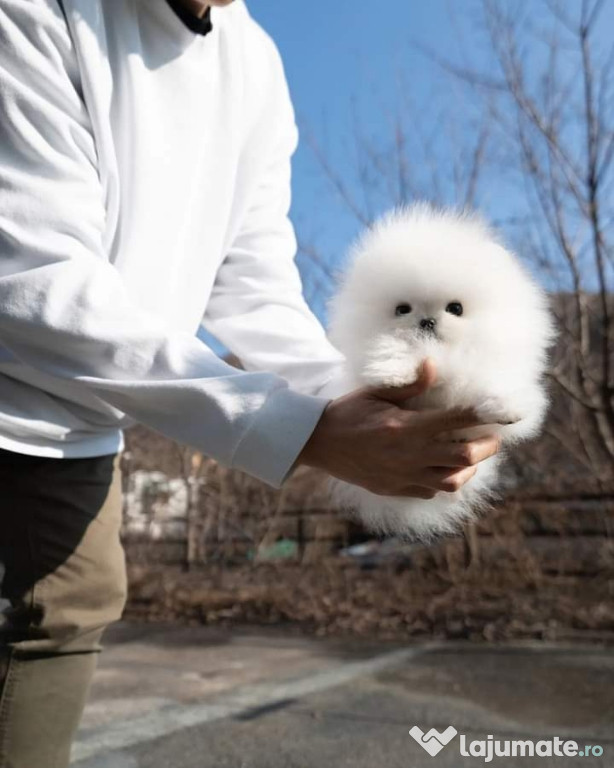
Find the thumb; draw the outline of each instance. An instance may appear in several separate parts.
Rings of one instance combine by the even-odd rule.
[[[434,361],[430,358],[426,358],[422,363],[418,371],[418,375],[415,381],[405,385],[393,387],[369,387],[367,390],[369,395],[378,399],[382,399],[395,404],[400,404],[407,399],[418,396],[434,385],[437,378],[437,373]]]

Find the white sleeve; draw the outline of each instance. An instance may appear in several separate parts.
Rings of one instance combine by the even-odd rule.
[[[343,357],[328,341],[323,328],[304,300],[300,276],[295,261],[297,246],[294,230],[288,216],[291,199],[291,157],[297,145],[298,132],[282,64],[274,44],[269,40],[268,50],[271,58],[272,85],[262,106],[260,122],[254,132],[258,135],[257,145],[267,147],[258,178],[259,183],[252,193],[241,228],[217,274],[215,284],[202,324],[240,359],[246,370],[271,370],[282,376],[297,390],[312,394],[321,393],[340,373]]]
[[[301,449],[315,427],[328,400],[291,391],[283,378],[271,373],[240,372],[221,361],[197,337],[168,328],[160,319],[136,306],[102,246],[105,216],[90,121],[80,96],[71,41],[56,0],[15,0],[0,3],[0,342],[20,361],[53,376],[78,382],[127,415],[176,440],[193,446],[229,466],[237,467],[277,487],[283,482]]]

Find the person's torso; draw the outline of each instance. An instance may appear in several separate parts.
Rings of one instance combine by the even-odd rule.
[[[272,46],[260,28],[252,21],[242,0],[224,9],[212,9],[213,30],[205,36],[191,31],[164,0],[61,0],[75,50],[75,73],[93,133],[97,171],[101,182],[105,220],[103,239],[106,253],[138,305],[164,319],[173,329],[197,333],[219,267],[239,229],[267,155],[267,137],[263,117],[274,69]],[[69,456],[102,454],[123,445],[118,429],[133,422],[75,382],[56,379],[26,366],[0,351],[0,448],[42,455]]]
[[[107,194],[107,243],[109,255],[138,304],[166,318],[175,328],[197,332],[217,270],[237,231],[258,175],[259,152],[252,147],[254,123],[260,118],[258,90],[266,86],[266,63],[259,33],[241,2],[212,11],[213,30],[205,36],[196,34],[186,27],[165,0],[97,0],[103,20],[112,85],[108,112],[95,129],[106,137],[98,143],[100,171]],[[63,0],[77,12],[93,0]],[[105,79],[99,78],[100,94],[89,94],[92,99],[104,98]]]

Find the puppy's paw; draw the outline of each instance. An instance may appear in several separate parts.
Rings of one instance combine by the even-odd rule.
[[[413,383],[417,377],[419,365],[421,361],[416,351],[410,348],[406,339],[383,334],[370,341],[365,350],[360,373],[364,383],[379,386],[401,386]]]
[[[411,365],[394,359],[371,361],[364,367],[361,377],[365,384],[380,386],[398,387],[414,383],[418,377],[417,366]]]

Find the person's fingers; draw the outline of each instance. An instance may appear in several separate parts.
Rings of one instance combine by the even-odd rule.
[[[452,470],[447,467],[434,467],[430,468],[424,472],[420,480],[426,487],[437,491],[454,492],[458,491],[469,479],[474,476],[477,470],[476,466],[471,466],[460,469]]]
[[[426,464],[433,467],[466,467],[475,465],[497,453],[500,447],[500,440],[497,436],[491,435],[473,439],[465,443],[447,442],[433,442],[429,448],[424,454],[424,459]]]
[[[395,404],[401,404],[406,400],[421,394],[429,388],[435,383],[437,376],[436,367],[434,361],[427,357],[422,363],[415,381],[409,384],[396,387],[381,387],[373,386],[365,388],[365,393],[372,397]]]
[[[413,412],[408,420],[408,427],[414,429],[421,429],[425,433],[430,435],[478,426],[488,425],[488,422],[483,421],[473,408],[453,408],[449,409],[436,409]]]
[[[381,493],[381,495],[419,498],[424,499],[432,499],[439,492],[456,492],[475,475],[477,467],[463,467],[452,470],[446,467],[433,467],[421,473],[419,484],[413,483],[398,490]]]

